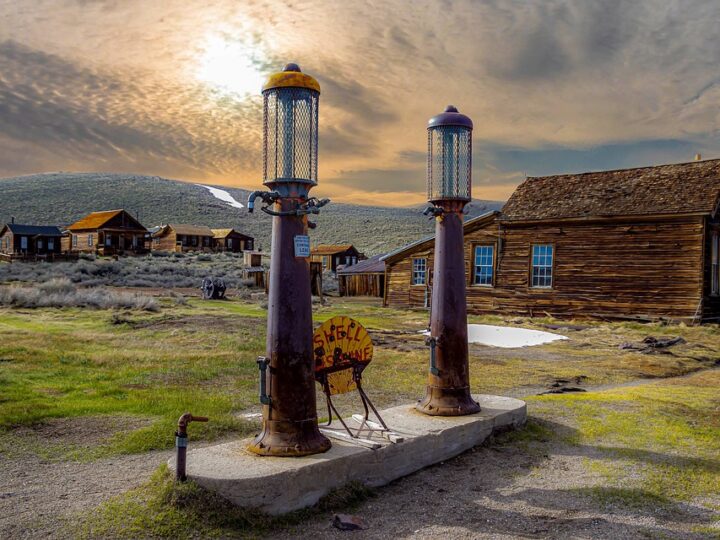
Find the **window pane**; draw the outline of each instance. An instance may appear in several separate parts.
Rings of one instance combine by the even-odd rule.
[[[553,246],[548,244],[532,245],[532,261],[531,286],[536,287],[552,287],[552,282],[553,251]]]
[[[479,285],[492,285],[494,268],[493,267],[494,246],[476,246],[475,249],[473,283]]]

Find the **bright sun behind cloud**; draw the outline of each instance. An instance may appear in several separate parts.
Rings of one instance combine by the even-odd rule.
[[[242,97],[259,94],[266,77],[258,66],[261,62],[261,56],[258,51],[240,41],[232,41],[220,36],[215,35],[208,38],[203,47],[203,52],[200,58],[196,74],[197,78],[212,87],[224,92]]]

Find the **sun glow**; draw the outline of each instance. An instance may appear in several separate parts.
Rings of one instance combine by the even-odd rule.
[[[262,60],[261,55],[254,49],[241,41],[232,41],[220,36],[213,36],[208,38],[203,48],[196,75],[198,79],[222,91],[242,97],[259,94],[265,77],[261,70]]]

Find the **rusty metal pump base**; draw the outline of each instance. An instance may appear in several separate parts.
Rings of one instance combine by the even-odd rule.
[[[458,388],[443,388],[435,386],[426,386],[426,396],[415,405],[418,411],[431,416],[462,416],[476,413],[481,411],[480,405],[471,397],[469,386]]]
[[[290,457],[300,457],[325,452],[331,448],[331,441],[319,432],[317,418],[297,422],[265,420],[264,429],[247,448],[252,453],[263,456]]]

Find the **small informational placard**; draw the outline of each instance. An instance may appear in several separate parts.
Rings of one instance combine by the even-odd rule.
[[[295,257],[310,257],[310,241],[309,236],[303,235],[296,235],[294,238],[294,245]]]

